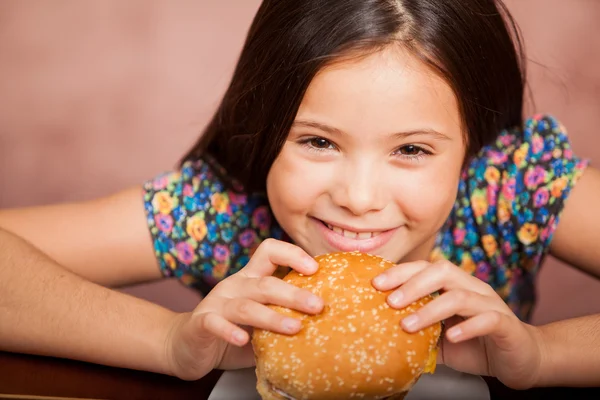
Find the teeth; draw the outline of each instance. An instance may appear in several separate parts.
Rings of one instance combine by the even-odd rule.
[[[357,238],[358,234],[358,233],[350,231],[343,230],[343,236],[348,238],[355,239]]]
[[[382,232],[360,232],[360,233],[342,229],[336,226],[326,223],[325,225],[331,230],[345,237],[353,239],[358,239],[362,240],[371,238],[379,235]]]
[[[372,237],[373,237],[373,232],[362,232],[358,234],[358,239],[368,239]]]

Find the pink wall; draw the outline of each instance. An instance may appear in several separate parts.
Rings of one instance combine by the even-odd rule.
[[[137,183],[171,166],[198,135],[226,86],[249,24],[258,5],[259,0],[55,0],[51,2],[40,0],[4,0],[0,12],[0,160],[0,207],[18,206],[92,198]],[[600,42],[600,28],[595,23],[600,17],[600,2],[589,0],[509,0],[509,4],[524,32],[530,59],[530,79],[536,102],[536,111],[550,112],[559,117],[569,129],[577,153],[600,161],[600,152],[595,127],[600,125]],[[552,260],[544,268],[540,277],[541,302],[536,315],[537,322],[600,311],[600,283]],[[133,293],[159,302],[175,309],[190,309],[199,297],[181,288],[175,281],[128,289]]]

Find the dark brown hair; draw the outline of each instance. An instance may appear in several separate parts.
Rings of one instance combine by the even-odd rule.
[[[197,159],[207,152],[249,190],[264,190],[268,171],[282,148],[308,86],[319,70],[344,55],[376,50],[393,43],[399,43],[412,51],[446,80],[456,94],[466,134],[467,155],[471,156],[485,145],[493,141],[501,130],[519,126],[522,122],[525,76],[521,40],[517,27],[505,6],[498,0],[264,0],[254,19],[230,84],[217,111],[199,140],[182,160]]]

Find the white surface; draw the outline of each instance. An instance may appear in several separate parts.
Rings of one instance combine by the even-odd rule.
[[[434,374],[424,374],[405,399],[406,400],[480,400],[490,400],[490,395],[487,385],[481,377],[457,372],[442,365],[438,365]],[[241,370],[228,371],[223,374],[217,383],[208,400],[261,400],[256,390],[256,380],[254,368]]]

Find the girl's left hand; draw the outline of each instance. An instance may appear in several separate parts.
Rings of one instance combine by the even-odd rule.
[[[516,389],[528,388],[535,385],[539,374],[542,352],[537,328],[521,322],[494,290],[491,286],[447,261],[432,263],[422,261],[397,265],[374,279],[373,285],[377,290],[385,291],[394,290],[388,297],[388,304],[394,308],[403,308],[423,297],[438,291],[440,295],[413,314],[403,319],[402,324],[404,329],[411,332],[416,331],[443,320],[446,330],[440,346],[438,361],[456,370],[472,374],[494,376],[506,385]]]

